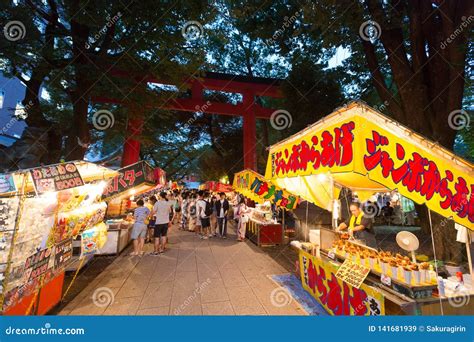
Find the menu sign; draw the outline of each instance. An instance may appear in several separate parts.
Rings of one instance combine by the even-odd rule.
[[[84,182],[75,164],[73,163],[64,163],[36,168],[30,171],[37,194],[53,191],[59,191],[84,185]]]
[[[0,174],[0,193],[4,193],[15,192],[16,190],[16,188],[13,177],[11,174]]]
[[[19,205],[19,197],[12,197],[8,198],[0,198],[0,232],[14,230],[15,224],[15,220],[17,216],[17,212]],[[0,249],[1,251],[1,246]]]
[[[6,263],[8,259],[9,253],[10,250],[14,232],[12,231],[0,231],[0,263]]]
[[[4,291],[4,285],[3,283],[5,279],[5,276],[7,265],[6,263],[2,263],[4,264],[0,264],[0,295],[2,295]]]
[[[143,161],[142,161],[126,167],[119,170],[119,175],[110,181],[109,184],[105,190],[102,198],[107,198],[123,192],[129,189],[139,185],[143,183],[147,183],[154,184],[155,180],[153,169],[150,165]]]
[[[48,269],[49,260],[51,255],[51,248],[46,248],[32,255],[26,260],[24,268],[25,271],[24,276],[26,281],[29,280],[34,279],[40,276],[45,273]]]
[[[370,272],[370,269],[358,264],[354,263],[347,258],[339,268],[336,274],[336,277],[341,280],[358,289],[359,289],[362,284],[367,276]]]
[[[54,268],[56,270],[60,269],[66,265],[69,260],[71,260],[72,256],[72,252],[73,248],[72,243],[72,239],[68,239],[61,242],[55,246]]]

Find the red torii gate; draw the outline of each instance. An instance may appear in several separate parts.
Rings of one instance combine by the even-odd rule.
[[[256,96],[264,96],[276,98],[281,98],[282,94],[279,87],[281,80],[277,79],[254,77],[208,72],[205,76],[191,77],[185,80],[191,91],[191,98],[181,98],[171,99],[159,108],[181,111],[196,112],[224,115],[243,116],[243,134],[244,168],[256,170],[256,119],[269,119],[275,110],[260,106],[256,101]],[[125,141],[122,159],[122,167],[139,161],[140,143],[136,138],[142,131],[143,119],[138,117],[129,117],[127,137]],[[209,102],[203,99],[203,90],[209,90],[243,94],[243,101],[235,105],[227,103]],[[122,71],[113,70],[111,75],[115,76],[138,80],[137,83],[169,84],[150,75],[145,75],[141,77]],[[92,102],[101,102],[123,104],[123,101],[114,98],[100,97],[93,97]]]

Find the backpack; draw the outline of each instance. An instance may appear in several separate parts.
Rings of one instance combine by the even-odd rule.
[[[204,201],[205,203],[205,208],[204,213],[206,217],[207,215],[207,217],[212,215],[213,211],[212,204],[208,201]]]
[[[189,209],[189,213],[191,216],[195,216],[196,214],[196,208],[195,204],[192,204]]]

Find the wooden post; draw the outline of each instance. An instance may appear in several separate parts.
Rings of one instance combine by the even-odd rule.
[[[143,125],[143,119],[140,117],[129,117],[128,121],[127,130],[127,136],[124,144],[121,167],[124,167],[135,163],[139,161],[140,157],[140,150],[141,146],[140,141],[135,138],[141,134],[142,129]]]
[[[244,168],[253,170],[257,172],[256,147],[256,131],[255,102],[255,98],[254,94],[250,92],[245,92],[243,102],[245,109],[245,113],[243,113],[243,130],[244,164]]]

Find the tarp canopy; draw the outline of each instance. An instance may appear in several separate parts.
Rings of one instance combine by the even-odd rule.
[[[278,206],[288,209],[295,209],[299,201],[298,196],[292,194],[280,187],[267,180],[261,175],[254,171],[247,169],[235,174],[234,178],[233,187],[235,191],[245,196],[258,203],[264,203],[266,200]]]
[[[425,138],[360,102],[352,102],[289,138],[270,147],[265,178],[284,188],[321,207],[330,210],[332,200],[337,199],[341,188],[346,187],[356,191],[362,201],[367,200],[373,193],[390,190],[396,190],[402,195],[420,204],[426,204],[428,208],[465,226],[474,230],[474,166],[441,146]]]

